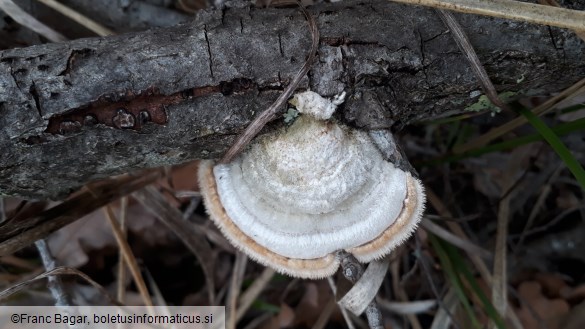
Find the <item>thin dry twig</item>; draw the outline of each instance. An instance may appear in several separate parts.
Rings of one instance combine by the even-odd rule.
[[[18,23],[23,26],[41,35],[49,40],[53,42],[60,42],[68,40],[66,37],[47,26],[23,10],[11,0],[0,0],[0,10],[4,11],[4,12]]]
[[[125,296],[126,286],[125,288],[126,280],[126,267],[125,263],[122,249],[120,249],[119,252],[118,266],[117,285],[117,299],[124,303]],[[120,214],[119,219],[120,223],[120,227],[125,239],[126,237],[126,226],[125,224],[127,211],[128,201],[128,196],[123,196],[120,201]]]
[[[64,226],[77,220],[103,206],[151,183],[160,177],[160,172],[156,170],[146,170],[137,175],[124,175],[89,184],[66,200],[50,209],[36,211],[23,217],[9,219],[0,225],[0,256],[11,254],[20,249],[33,243],[37,240],[45,237]]]
[[[488,268],[481,258],[477,254],[466,252],[469,258],[474,265],[485,282],[489,285],[493,283],[493,278]],[[450,212],[430,187],[426,186],[425,190],[427,194],[427,199],[440,216],[445,217],[453,217]],[[466,234],[458,223],[448,221],[446,224],[453,233],[463,239],[469,240]],[[506,313],[507,318],[510,320],[514,328],[520,329],[523,327],[515,313],[509,309]]]
[[[476,253],[481,257],[487,260],[491,260],[493,256],[491,252],[477,245],[466,239],[463,239],[456,235],[444,229],[440,226],[429,220],[425,218],[421,222],[421,226],[428,231],[438,236],[456,246],[466,251],[467,253],[472,254]]]
[[[47,277],[48,284],[47,285],[49,290],[55,301],[55,306],[70,306],[71,304],[67,295],[64,290],[61,279],[58,276],[52,275]],[[55,269],[57,267],[55,259],[51,253],[48,245],[44,239],[40,239],[35,242],[35,245],[38,251],[46,271],[50,271]]]
[[[211,306],[215,304],[215,284],[213,272],[214,266],[213,252],[204,233],[198,230],[197,227],[184,220],[181,212],[170,204],[156,188],[151,185],[139,191],[133,193],[133,197],[137,200],[150,212],[154,215],[178,237],[188,248],[195,256],[199,262],[206,277],[206,285]]]
[[[390,0],[396,2],[416,5],[420,5],[449,10],[458,12],[490,16],[539,24],[571,29],[576,30],[585,31],[585,12],[555,7],[546,6],[518,1],[510,0],[491,0],[487,1],[483,0]]]
[[[348,328],[349,329],[355,329],[355,327],[350,317],[348,312],[345,308],[341,307],[340,310]],[[333,296],[337,294],[337,288],[334,281],[332,277],[328,277],[327,280],[331,290],[333,292]]]
[[[454,154],[461,154],[477,148],[483,147],[493,140],[526,123],[527,122],[524,116],[520,116],[498,127],[492,129],[486,133],[462,145],[456,146],[452,150]],[[584,93],[585,93],[585,77],[557,95],[551,98],[531,111],[535,114],[539,116],[544,114],[555,108],[561,101],[568,100]]]
[[[80,24],[85,27],[89,30],[95,33],[100,36],[106,36],[115,34],[113,31],[105,27],[91,19],[68,7],[54,0],[36,0],[59,12],[65,16]]]
[[[32,278],[27,280],[11,286],[0,293],[0,301],[20,291],[35,282],[46,278],[50,276],[57,275],[73,275],[81,277],[84,280],[99,291],[102,295],[106,297],[112,305],[122,306],[122,304],[109,294],[107,290],[84,273],[78,270],[73,268],[65,267],[60,266],[50,271],[47,271]]]
[[[479,80],[481,86],[489,100],[496,106],[502,109],[509,110],[508,106],[499,98],[498,94],[489,77],[478,57],[474,49],[462,28],[453,15],[449,12],[444,10],[438,9],[436,12],[442,20],[449,28],[455,41],[460,49],[466,57],[470,64],[474,73]]]
[[[244,316],[246,312],[252,304],[257,298],[267,285],[275,274],[275,272],[272,268],[266,267],[262,273],[246,290],[239,299],[238,306],[236,313],[236,323]]]
[[[103,209],[114,234],[116,241],[123,254],[125,260],[133,277],[134,281],[146,306],[152,306],[154,305],[151,298],[143,278],[137,261],[132,252],[116,219],[111,207],[107,206],[101,209]]]
[[[311,49],[305,62],[299,71],[275,102],[269,108],[264,111],[250,123],[246,129],[238,137],[219,162],[224,164],[232,161],[235,157],[239,155],[242,151],[267,123],[273,120],[282,106],[292,94],[298,85],[309,70],[314,60],[319,44],[319,32],[315,20],[312,16],[299,2],[300,9],[308,21],[310,32],[311,30],[312,42]]]
[[[365,274],[363,267],[354,256],[346,252],[342,251],[339,255],[341,262],[341,270],[344,277],[349,281],[354,284],[354,288],[360,284],[362,278]],[[379,329],[384,328],[383,323],[383,319],[374,297],[373,296],[364,311],[366,315],[370,329]],[[371,287],[375,287],[376,293],[379,288],[379,284],[370,282],[374,278],[370,275],[364,282],[371,283]],[[383,273],[385,274],[387,270],[388,260],[387,258],[384,262],[386,266],[383,267]],[[377,277],[376,279],[383,279],[383,277],[378,277],[380,273],[377,270],[373,275]],[[342,306],[344,299],[351,291],[351,290],[339,301]],[[370,266],[378,265],[379,262],[375,261],[370,264]],[[360,312],[355,312],[359,314]]]
[[[506,193],[499,203],[495,247],[495,254],[493,268],[493,279],[491,287],[492,291],[492,302],[497,311],[504,317],[508,309],[507,304],[507,247],[508,225],[510,214],[510,203],[512,193]],[[498,328],[495,322],[491,321],[490,328]],[[504,191],[509,190],[506,187]]]
[[[237,322],[237,302],[240,291],[241,284],[242,284],[248,259],[246,255],[238,251],[236,253],[236,257],[232,274],[226,305],[226,329],[235,329]]]
[[[398,298],[402,302],[409,302],[406,292],[399,282],[400,275],[399,270],[400,262],[396,260],[391,263],[390,268],[391,273],[392,277],[392,283],[394,292]],[[412,329],[422,329],[422,326],[417,317],[413,314],[406,314],[406,316],[411,325]]]

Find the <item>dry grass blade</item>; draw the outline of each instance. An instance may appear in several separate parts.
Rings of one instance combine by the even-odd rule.
[[[340,308],[340,310],[348,328],[351,329],[355,329],[355,327],[352,321],[349,314],[345,308]],[[333,295],[337,295],[337,290],[338,290],[332,277],[328,277],[327,280],[332,292],[333,292]]]
[[[172,231],[176,234],[179,238],[189,249],[199,261],[207,280],[206,285],[211,306],[215,304],[215,288],[213,272],[214,264],[213,253],[205,235],[188,222],[183,220],[181,212],[170,204],[156,188],[150,186],[134,193],[133,197],[139,201],[144,207],[158,218]]]
[[[487,1],[483,0],[390,0],[396,2],[426,6],[443,9],[466,13],[490,16],[533,23],[585,31],[585,12],[580,11],[534,4],[511,0],[491,0]]]
[[[76,269],[67,267],[57,267],[51,271],[47,271],[31,279],[21,282],[10,287],[1,292],[0,293],[0,301],[5,299],[13,294],[18,292],[39,280],[44,279],[50,276],[57,275],[73,275],[81,277],[84,280],[99,291],[100,293],[108,299],[111,304],[119,306],[123,305],[110,295],[107,290],[98,283],[93,280],[88,276],[82,272]]]
[[[312,329],[324,329],[332,314],[335,309],[336,305],[336,302],[334,298],[331,298],[322,310],[317,320],[312,327]]]
[[[66,6],[54,0],[36,0],[59,12],[65,16],[73,20],[100,36],[106,36],[115,34],[114,32],[98,23],[89,18]]]
[[[306,74],[309,70],[315,57],[319,44],[319,32],[315,20],[312,16],[299,2],[300,9],[307,19],[311,33],[312,39],[311,49],[305,62],[297,74],[283,92],[273,104],[250,123],[250,124],[240,136],[236,140],[221,159],[219,163],[228,163],[232,161],[249,143],[260,131],[265,125],[276,117],[278,111],[291,95]]]
[[[437,212],[441,216],[447,218],[452,218],[453,216],[432,189],[426,186],[425,189],[429,203]],[[467,252],[469,258],[476,268],[480,275],[487,284],[491,285],[493,281],[493,278],[486,265],[478,255]],[[446,224],[453,233],[465,240],[470,240],[458,223],[447,221]],[[512,324],[514,328],[521,329],[522,327],[518,318],[515,313],[508,309],[508,310],[505,314]]]
[[[0,9],[3,11],[15,21],[33,31],[41,35],[49,40],[53,42],[61,42],[68,40],[64,36],[42,23],[32,16],[23,10],[18,6],[11,0],[0,0]]]
[[[231,280],[228,294],[226,304],[226,319],[227,317],[226,329],[235,329],[237,322],[237,302],[244,276],[247,263],[247,256],[241,252],[237,252],[235,262],[233,268]]]
[[[402,285],[399,282],[400,275],[399,270],[400,262],[396,260],[391,263],[390,269],[392,276],[392,283],[394,292],[400,301],[404,302],[408,302],[408,296]],[[407,314],[406,316],[410,324],[413,329],[422,329],[420,322],[416,316],[412,314]]]
[[[118,246],[121,250],[125,260],[128,265],[136,285],[145,305],[150,306],[154,305],[151,298],[143,278],[137,262],[125,238],[125,236],[120,227],[111,208],[107,206],[102,208],[111,227]]]
[[[236,323],[242,318],[245,313],[271,280],[275,273],[273,269],[267,267],[248,289],[243,293],[239,299],[237,312],[236,313]]]
[[[510,211],[510,207],[511,193],[507,193],[501,200],[499,204],[497,226],[494,263],[493,266],[492,297],[492,302],[498,313],[503,316],[507,313],[507,268],[506,264],[507,254],[507,249],[506,244],[508,236],[508,226]],[[496,328],[496,325],[493,321],[490,325],[492,328]]]
[[[483,135],[478,137],[471,141],[453,148],[453,153],[457,154],[461,154],[466,152],[486,145],[495,139],[528,122],[524,116],[520,116],[504,124],[489,131]],[[585,79],[582,79],[559,94],[553,97],[532,110],[534,114],[539,116],[546,113],[551,110],[562,101],[568,100],[584,93],[585,93]]]
[[[556,0],[539,0],[538,2],[542,5],[547,5],[555,7],[560,7],[562,8]],[[581,30],[575,30],[576,35],[580,37],[584,42],[585,40],[585,31]]]
[[[444,229],[440,226],[425,218],[421,222],[421,226],[430,232],[438,236],[456,246],[464,250],[469,254],[477,254],[481,257],[487,260],[491,260],[493,256],[492,253],[485,249],[472,243],[472,242],[466,239],[463,239],[456,235]]]
[[[377,300],[380,307],[386,310],[394,313],[403,315],[412,314],[417,314],[429,312],[438,305],[436,300],[424,300],[405,302],[392,302],[379,298]]]
[[[450,12],[443,10],[438,10],[436,11],[444,23],[448,26],[455,41],[460,49],[466,57],[479,81],[481,86],[489,100],[498,107],[502,109],[507,109],[507,105],[499,99],[497,92],[479,59],[474,49],[460,25],[455,18]]]
[[[9,219],[0,224],[0,256],[10,254],[31,244],[35,241],[45,237],[64,226],[69,224],[113,201],[153,182],[160,177],[160,172],[156,170],[142,172],[139,176],[126,175],[90,184],[60,204],[49,209],[39,212],[32,216],[15,220]]]
[[[121,248],[119,251],[118,267],[117,284],[117,299],[124,303],[125,295],[126,269],[123,252]],[[124,237],[126,237],[126,231],[125,227],[128,202],[128,196],[123,196],[120,201],[120,213],[119,220],[121,229],[124,234]]]

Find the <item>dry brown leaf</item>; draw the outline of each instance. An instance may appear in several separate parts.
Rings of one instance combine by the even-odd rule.
[[[540,283],[533,281],[524,281],[518,288],[519,295],[523,303],[527,303],[538,316],[538,318],[533,315],[527,305],[523,305],[518,309],[516,311],[518,316],[525,328],[539,328],[539,322],[543,320],[549,329],[561,329],[560,322],[569,312],[569,305],[565,300],[559,299],[547,299],[542,293],[542,289]]]

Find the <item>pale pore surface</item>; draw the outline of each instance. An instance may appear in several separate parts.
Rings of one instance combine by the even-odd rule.
[[[309,259],[321,257],[341,249],[348,249],[362,245],[376,238],[393,223],[402,211],[407,192],[407,174],[384,160],[366,133],[349,130],[330,122],[318,121],[306,116],[300,118],[285,134],[262,138],[260,142],[253,145],[250,151],[229,164],[215,166],[214,173],[221,202],[227,214],[244,233],[269,250],[286,257]]]

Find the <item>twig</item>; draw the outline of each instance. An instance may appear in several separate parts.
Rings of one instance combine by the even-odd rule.
[[[123,252],[124,257],[128,265],[137,287],[143,300],[147,306],[153,306],[153,303],[136,260],[132,252],[130,247],[124,237],[124,235],[119,226],[111,207],[107,206],[102,208],[111,227],[118,246]]]
[[[239,299],[238,306],[236,313],[236,322],[240,320],[245,314],[245,313],[271,280],[275,273],[273,269],[266,267],[260,276],[256,279],[252,285],[246,289]]]
[[[126,273],[126,263],[124,258],[122,249],[119,249],[118,270],[118,274],[117,281],[118,279],[117,290],[117,297],[119,301],[124,302],[125,297]],[[126,219],[128,200],[128,196],[121,197],[120,206],[120,215],[119,219],[120,223],[120,227],[125,238],[126,236],[126,224],[125,226]]]
[[[472,69],[479,80],[481,86],[489,100],[496,106],[502,109],[509,110],[508,106],[500,99],[491,81],[479,59],[474,49],[460,25],[455,18],[450,12],[439,9],[436,12],[442,20],[449,28],[456,43],[467,59],[470,62]]]
[[[247,256],[240,252],[236,252],[236,257],[234,265],[231,279],[230,286],[227,298],[226,307],[227,312],[226,317],[227,318],[226,329],[235,329],[237,322],[237,303],[238,297],[245,272],[245,270],[247,263]]]
[[[219,162],[220,163],[229,163],[238,155],[261,130],[266,124],[275,118],[280,108],[292,94],[302,79],[309,70],[315,57],[319,43],[319,32],[315,21],[311,14],[298,2],[301,10],[308,21],[309,27],[312,37],[312,45],[307,59],[299,71],[276,101],[267,109],[251,122],[241,135],[238,137]]]
[[[585,12],[574,10],[534,4],[511,0],[491,0],[487,1],[483,0],[390,0],[395,2],[426,6],[443,9],[466,13],[483,15],[523,21],[539,24],[584,31],[585,29]]]
[[[469,240],[463,239],[456,235],[444,229],[440,226],[429,220],[425,218],[421,222],[421,226],[430,232],[438,236],[456,246],[464,250],[470,254],[477,254],[484,259],[491,260],[493,256],[491,252],[473,243]]]
[[[68,39],[62,35],[44,24],[23,10],[11,0],[0,0],[0,9],[13,19],[18,23],[48,39],[53,42],[60,42],[65,41]]]
[[[70,8],[54,0],[36,0],[55,10],[67,17],[78,23],[100,36],[106,36],[115,34],[113,31],[105,27],[89,18]]]
[[[48,285],[47,285],[55,301],[55,306],[70,306],[71,304],[68,297],[63,288],[62,283],[59,277],[52,275],[47,277]],[[48,245],[44,239],[40,239],[35,241],[35,245],[38,251],[46,271],[52,271],[57,267],[56,262],[50,251]]]
[[[453,148],[453,153],[457,154],[461,154],[474,149],[486,145],[493,140],[522,125],[528,122],[524,116],[520,116],[498,127],[492,129],[483,135],[476,138],[466,143]],[[539,116],[544,114],[551,110],[562,101],[568,100],[585,92],[585,79],[581,79],[573,85],[557,95],[551,98],[544,103],[531,110],[534,114]]]
[[[351,329],[355,329],[355,327],[350,317],[348,312],[345,308],[341,307],[340,306],[340,310],[348,328]],[[337,287],[336,287],[332,277],[328,277],[327,280],[332,291],[334,296],[337,294]]]
[[[507,244],[508,226],[510,215],[510,209],[511,193],[507,193],[499,202],[496,236],[495,251],[493,270],[493,279],[491,287],[492,293],[492,303],[501,316],[505,316],[508,308],[507,303]],[[491,320],[490,328],[496,328],[497,326],[495,322]],[[510,183],[504,191],[507,191],[512,184]]]
[[[346,252],[340,252],[341,260],[342,273],[346,279],[350,281],[351,283],[356,284],[365,272],[361,264],[350,254]],[[383,319],[380,311],[374,298],[368,305],[365,311],[369,326],[372,329],[383,329]]]

